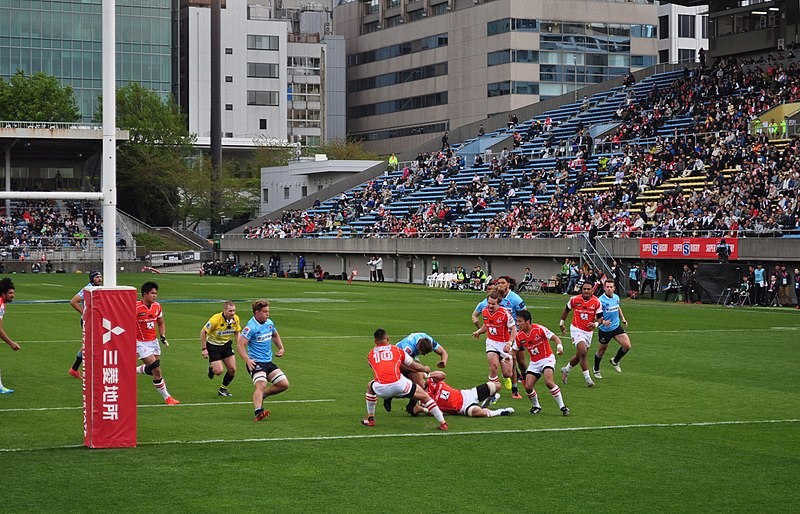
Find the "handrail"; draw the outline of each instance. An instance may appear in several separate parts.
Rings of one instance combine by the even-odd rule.
[[[335,239],[402,238],[444,238],[512,239],[547,238],[588,238],[588,232],[582,231],[565,234],[561,231],[520,231],[513,235],[509,232],[502,231],[494,233],[471,230],[458,230],[460,227],[453,227],[452,230],[417,232],[413,236],[403,232],[343,233],[340,237],[333,233],[310,233],[297,237],[288,236],[278,237],[249,237],[241,233],[233,234],[229,233],[222,236],[225,240],[259,240],[282,239]],[[644,230],[637,234],[624,233],[615,231],[603,231],[596,234],[596,238],[619,239],[631,239],[652,237],[663,238],[683,238],[696,237],[717,238],[754,237],[759,238],[800,237],[800,228],[758,232],[740,229],[732,231],[706,230],[689,231],[681,234],[670,234],[654,233],[652,229]]]

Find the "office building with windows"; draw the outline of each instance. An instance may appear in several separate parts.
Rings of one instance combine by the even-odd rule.
[[[659,2],[658,13],[658,63],[694,63],[698,61],[698,51],[702,48],[709,51],[708,30],[708,6],[683,6],[665,2]]]
[[[630,69],[636,70],[654,65],[657,59],[657,6],[653,0],[618,1],[587,0],[341,0],[334,9],[334,31],[346,37],[347,59],[348,135],[360,138],[375,149],[386,148],[390,138],[392,150],[402,151],[422,143],[447,129],[480,121],[493,114],[506,112],[624,74]]]
[[[227,1],[221,12],[222,78],[222,118],[223,146],[253,146],[254,139],[270,144],[294,143],[304,146],[314,146],[345,137],[345,47],[343,37],[332,35],[331,12],[318,4],[305,5],[300,8],[287,8],[269,0]],[[182,0],[180,15],[181,33],[179,73],[180,106],[188,115],[190,131],[198,135],[198,143],[202,146],[210,140],[210,0]]]
[[[102,91],[102,0],[0,0],[0,77],[6,80],[18,70],[22,70],[28,75],[40,72],[56,77],[63,86],[72,86],[84,121],[90,121],[98,107],[98,99]],[[172,0],[116,0],[117,32],[116,79],[119,87],[131,82],[137,82],[167,98],[171,91],[171,72],[172,31],[171,18]]]

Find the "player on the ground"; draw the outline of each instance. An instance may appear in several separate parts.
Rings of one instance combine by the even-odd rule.
[[[283,357],[285,350],[280,335],[269,317],[269,301],[260,299],[253,302],[252,306],[253,316],[239,335],[237,342],[237,349],[240,356],[245,362],[247,368],[251,375],[254,386],[253,400],[254,408],[254,421],[261,421],[270,415],[270,411],[263,409],[263,400],[270,396],[276,395],[288,389],[289,385],[288,377],[272,361],[273,356],[272,345],[273,341],[277,349],[274,357]],[[272,384],[267,387],[267,381]]]
[[[424,387],[442,411],[447,414],[462,415],[472,417],[484,417],[507,416],[515,413],[513,408],[506,408],[493,410],[482,407],[482,403],[493,396],[498,390],[497,384],[493,382],[488,382],[469,389],[459,390],[453,388],[445,382],[446,374],[442,371],[434,371],[429,374]],[[414,406],[415,413],[425,412],[425,409],[419,406]]]
[[[563,354],[563,348],[560,338],[544,326],[532,323],[532,317],[529,311],[523,310],[517,313],[518,332],[512,349],[519,351],[527,351],[530,356],[530,363],[526,371],[524,385],[528,397],[532,404],[530,414],[538,414],[542,409],[535,389],[535,385],[540,377],[544,377],[545,384],[564,416],[569,416],[570,410],[564,403],[560,389],[555,383],[553,376],[556,362],[550,343],[556,343],[558,356]]]
[[[234,378],[236,371],[236,362],[234,352],[232,348],[233,341],[237,341],[241,329],[239,317],[236,313],[236,307],[233,301],[229,300],[224,302],[222,311],[213,315],[202,328],[200,334],[201,348],[201,356],[209,361],[208,378],[211,379],[222,374],[224,364],[225,374],[221,386],[218,391],[218,395],[228,397],[232,396],[227,388]]]
[[[3,327],[3,321],[5,313],[5,308],[6,304],[11,303],[15,296],[15,287],[11,279],[6,277],[0,280],[0,337],[13,351],[17,351],[20,349],[20,345],[11,339],[6,333]],[[0,376],[0,394],[11,394],[15,390],[4,387]]]
[[[595,378],[602,379],[600,371],[600,364],[609,344],[613,338],[621,345],[615,357],[610,359],[611,364],[616,372],[621,373],[620,361],[631,349],[630,338],[620,323],[627,327],[628,323],[620,306],[620,298],[615,292],[615,285],[613,281],[607,280],[604,285],[604,293],[599,298],[603,313],[603,319],[598,328],[598,349],[594,357],[593,373]]]
[[[158,292],[158,286],[155,282],[147,281],[141,287],[142,298],[136,304],[137,334],[136,345],[138,357],[144,363],[136,368],[136,373],[151,375],[153,379],[153,385],[163,398],[167,405],[179,405],[179,401],[170,396],[163,378],[160,363],[161,348],[159,342],[165,346],[169,346],[165,333],[165,326],[161,305],[157,302]]]
[[[437,342],[433,337],[423,332],[419,332],[410,334],[395,344],[418,362],[420,355],[426,355],[432,352],[436,353],[440,358],[437,367],[442,368],[446,367],[448,359],[448,355],[444,347]],[[419,387],[423,387],[425,383],[424,373],[414,372],[407,370],[402,373],[410,379]],[[414,414],[415,399],[411,398],[408,403],[406,409],[410,414]],[[391,412],[392,397],[383,399],[384,408],[389,412]]]
[[[387,332],[379,327],[374,333],[374,347],[368,355],[368,362],[374,372],[374,378],[368,384],[365,396],[366,401],[367,417],[361,420],[362,424],[369,427],[375,426],[375,410],[378,398],[400,397],[413,398],[421,402],[422,406],[439,422],[439,429],[444,431],[448,430],[448,426],[441,411],[434,401],[423,388],[417,386],[409,379],[403,375],[402,370],[407,369],[416,372],[428,373],[431,369],[417,362],[409,355],[397,346],[390,344]]]
[[[81,316],[80,320],[81,324],[81,331],[83,337],[84,324],[84,320],[83,316],[84,312],[84,292],[86,287],[98,287],[102,285],[103,278],[101,273],[97,271],[93,271],[89,273],[89,280],[88,284],[75,294],[70,301],[71,307],[77,311]],[[75,361],[67,373],[76,378],[81,378],[81,374],[79,370],[83,360],[82,348],[77,354]]]
[[[561,368],[562,380],[566,385],[569,372],[580,363],[584,378],[588,387],[594,387],[594,383],[590,376],[587,359],[588,348],[590,347],[594,329],[598,326],[602,316],[602,308],[599,300],[593,296],[594,284],[586,282],[581,286],[581,294],[571,297],[567,303],[561,316],[559,324],[562,334],[565,335],[565,321],[570,311],[573,311],[573,315],[570,330],[572,342],[576,349],[576,353],[570,360],[566,366]]]
[[[515,321],[507,310],[500,307],[500,301],[504,298],[499,290],[490,293],[487,299],[487,306],[482,311],[483,325],[471,334],[477,339],[482,334],[487,333],[486,346],[486,355],[489,366],[489,381],[495,382],[499,386],[498,368],[500,369],[504,378],[510,378],[513,371],[513,365],[511,353],[511,346],[516,336],[517,330]]]

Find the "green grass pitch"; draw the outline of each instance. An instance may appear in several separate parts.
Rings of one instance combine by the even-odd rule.
[[[94,451],[83,447],[80,382],[66,374],[79,347],[79,317],[66,303],[86,281],[86,275],[14,275],[17,298],[7,309],[3,327],[23,348],[14,353],[0,342],[0,361],[3,383],[17,392],[0,397],[0,455],[2,512],[234,512],[262,510],[289,512],[354,512],[695,511],[796,511],[797,488],[791,485],[800,471],[799,312],[793,309],[734,308],[623,300],[633,347],[617,375],[606,361],[618,348],[611,343],[597,387],[586,388],[578,371],[561,389],[573,415],[564,419],[542,383],[538,388],[544,412],[531,417],[528,399],[512,400],[505,390],[498,405],[515,407],[515,415],[481,420],[449,416],[450,432],[440,433],[433,418],[410,418],[397,400],[392,414],[378,407],[376,428],[363,427],[365,385],[372,376],[366,360],[375,327],[386,328],[394,342],[413,331],[428,331],[449,351],[448,383],[464,389],[485,382],[487,371],[482,342],[472,340],[470,314],[482,295],[406,285],[303,280],[121,274],[118,283],[138,287],[144,280],[157,280],[171,346],[162,352],[162,367],[169,390],[183,405],[165,407],[147,377],[139,377],[138,448]],[[231,297],[244,324],[251,316],[250,301],[262,297],[271,300],[271,316],[285,343],[286,355],[277,361],[292,383],[287,393],[268,399],[269,421],[253,423],[252,386],[241,361],[228,399],[216,395],[220,379],[208,380],[198,336],[203,323]],[[559,295],[524,296],[535,321],[555,330],[566,297]],[[432,354],[423,363],[436,364]]]

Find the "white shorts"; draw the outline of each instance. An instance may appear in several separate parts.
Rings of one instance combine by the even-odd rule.
[[[543,374],[543,370],[548,367],[554,370],[555,368],[556,360],[554,354],[537,361],[532,361],[527,368],[526,372],[532,373],[538,377],[539,377]]]
[[[572,340],[572,344],[576,346],[579,342],[583,341],[588,349],[591,345],[593,332],[589,332],[578,328],[573,325],[570,325],[570,335]]]
[[[413,385],[412,381],[403,376],[395,382],[387,384],[383,384],[376,381],[372,381],[372,388],[376,395],[382,398],[402,397],[408,394],[411,390]]]
[[[496,353],[500,355],[501,360],[507,358],[511,358],[510,354],[504,351],[506,344],[502,342],[491,340],[487,338],[486,341],[486,353]]]
[[[463,398],[463,402],[459,410],[458,414],[466,416],[469,414],[467,412],[471,406],[480,404],[478,395],[477,388],[473,388],[468,390],[460,390]]]
[[[160,344],[157,339],[150,341],[136,341],[136,348],[139,359],[143,359],[148,357],[154,355],[160,356],[161,353],[160,348]]]

